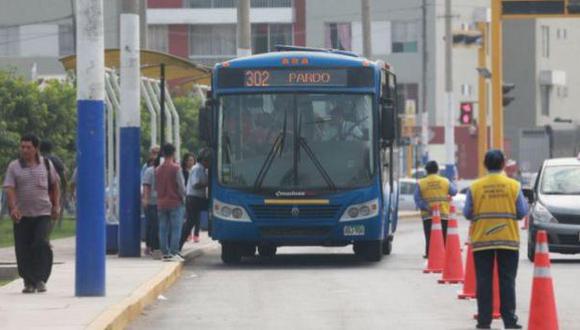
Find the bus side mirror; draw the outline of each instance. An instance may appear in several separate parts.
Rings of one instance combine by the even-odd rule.
[[[199,113],[199,136],[201,141],[205,142],[209,145],[212,145],[212,136],[213,110],[212,112],[213,106],[213,101],[209,98],[205,105],[206,106],[201,107]]]
[[[392,106],[392,102],[386,100],[382,102],[381,113],[381,123],[380,127],[381,131],[381,138],[386,141],[390,142],[394,142],[396,138],[396,115],[394,107]]]

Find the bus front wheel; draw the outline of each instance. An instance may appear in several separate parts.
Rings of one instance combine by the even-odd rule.
[[[238,244],[229,242],[223,242],[221,243],[222,247],[222,251],[221,256],[222,261],[226,264],[235,264],[240,262],[242,257],[242,252]]]
[[[355,242],[353,248],[356,255],[367,261],[373,262],[377,262],[381,260],[383,255],[383,243],[382,239],[377,241]]]

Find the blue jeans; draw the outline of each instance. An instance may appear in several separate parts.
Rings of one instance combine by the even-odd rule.
[[[181,234],[183,219],[183,206],[167,209],[158,209],[159,235],[160,249],[164,255],[176,255],[179,251],[179,245]]]

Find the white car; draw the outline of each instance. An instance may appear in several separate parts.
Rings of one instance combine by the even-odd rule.
[[[414,193],[417,186],[417,180],[410,178],[400,178],[399,181],[399,188],[400,192],[399,199],[399,210],[408,211],[412,211],[417,210],[414,200]]]

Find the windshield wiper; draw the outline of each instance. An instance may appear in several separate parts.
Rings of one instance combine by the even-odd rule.
[[[306,154],[311,160],[314,164],[316,168],[322,176],[331,190],[336,190],[336,186],[329,175],[320,162],[304,138],[300,136],[298,144],[304,149]]]
[[[257,190],[261,187],[277,153],[281,157],[285,144],[286,135],[287,131],[287,110],[286,108],[284,115],[283,129],[276,137],[273,144],[268,153],[266,158],[261,167],[254,183],[254,189]]]
[[[301,146],[307,155],[314,164],[316,168],[322,176],[331,190],[336,190],[336,186],[327,172],[315,154],[310,147],[307,142],[302,136],[301,132],[302,122],[302,116],[300,116],[299,123],[297,131],[297,136],[298,140],[295,149],[296,157],[300,156],[299,155],[299,150]],[[295,170],[297,173],[297,164]]]

